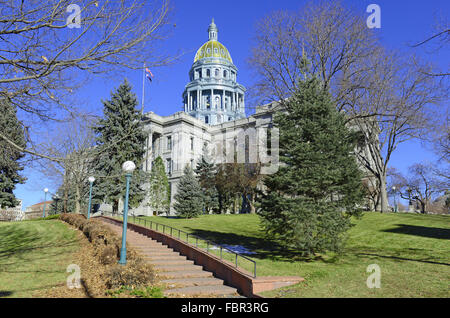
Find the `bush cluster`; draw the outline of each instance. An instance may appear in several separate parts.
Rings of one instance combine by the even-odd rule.
[[[103,264],[107,266],[104,272],[104,281],[107,288],[112,289],[119,288],[122,286],[129,286],[133,288],[145,286],[155,283],[155,273],[151,265],[145,263],[143,259],[132,249],[127,246],[127,262],[126,266],[118,265],[117,263],[120,257],[121,242],[121,238],[108,227],[99,221],[94,219],[87,220],[84,215],[76,214],[61,214],[60,219],[78,228],[89,240],[93,244],[95,257]]]

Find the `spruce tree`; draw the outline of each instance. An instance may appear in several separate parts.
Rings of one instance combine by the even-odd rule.
[[[359,205],[363,200],[362,176],[353,153],[358,135],[347,128],[344,115],[336,110],[330,94],[315,76],[305,76],[305,79],[299,82],[298,89],[286,103],[284,111],[277,114],[274,119],[274,123],[280,130],[280,166],[278,172],[264,178],[265,191],[259,199],[259,214],[265,228],[271,237],[288,249],[294,250],[308,257],[318,252],[337,251],[344,245],[345,232],[351,227],[350,216],[360,214]]]
[[[182,217],[190,218],[195,217],[201,214],[203,207],[203,197],[202,190],[198,182],[190,165],[186,165],[184,169],[184,173],[180,180],[178,184],[177,192],[174,197],[175,200],[174,207],[176,214]]]
[[[197,164],[195,170],[196,175],[203,193],[203,205],[206,213],[217,212],[219,207],[218,192],[215,185],[215,180],[216,168],[214,164],[210,162],[204,154],[200,160]]]
[[[17,206],[19,203],[13,192],[17,184],[23,184],[27,179],[19,174],[24,168],[21,159],[26,155],[2,138],[0,138],[0,206],[4,208]],[[9,101],[5,99],[0,99],[0,131],[2,135],[15,144],[20,147],[25,148],[26,142],[23,128],[21,126],[18,120],[15,107],[11,105]]]
[[[129,203],[130,207],[136,207],[144,198],[145,192],[141,185],[145,183],[146,174],[142,169],[142,161],[145,153],[144,146],[146,136],[141,125],[139,111],[135,108],[138,104],[135,94],[131,92],[131,87],[126,79],[115,92],[111,94],[111,99],[107,101],[102,101],[104,108],[104,117],[99,120],[94,130],[98,136],[96,142],[97,146],[96,148],[98,155],[94,163],[95,176],[97,178],[95,187],[95,202],[100,204],[103,200],[113,205],[113,211],[117,212],[119,199],[124,199],[125,191],[125,176],[122,170],[122,164],[126,161],[133,161],[136,165],[136,169],[133,174],[130,184],[129,199]]]
[[[149,199],[148,203],[157,213],[161,213],[168,212],[170,205],[170,189],[167,175],[166,174],[164,164],[162,159],[159,155],[153,163],[150,176],[149,189],[148,195]]]

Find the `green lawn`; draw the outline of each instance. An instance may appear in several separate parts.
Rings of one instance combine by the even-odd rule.
[[[27,297],[38,296],[40,290],[46,289],[65,283],[67,278],[71,274],[66,272],[67,265],[73,263],[72,256],[77,250],[79,246],[76,230],[69,229],[68,225],[58,220],[39,220],[37,221],[5,222],[0,222],[0,297]]]
[[[450,216],[433,215],[365,213],[361,220],[354,220],[355,225],[349,232],[348,244],[343,255],[324,255],[322,259],[309,262],[295,260],[295,253],[285,253],[274,243],[266,239],[257,215],[207,215],[192,219],[183,219],[159,217],[149,217],[146,219],[172,226],[218,243],[233,245],[241,245],[258,254],[250,256],[257,262],[257,276],[296,275],[304,277],[306,281],[291,287],[264,293],[265,296],[276,297],[450,297]],[[369,289],[365,283],[370,274],[365,271],[370,264],[379,264],[381,271],[381,288]],[[250,270],[250,265],[240,264]]]

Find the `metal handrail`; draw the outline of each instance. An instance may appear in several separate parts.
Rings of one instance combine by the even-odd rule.
[[[170,228],[170,236],[174,238],[173,230],[178,231],[178,239],[182,240],[180,233],[184,233],[186,237],[186,243],[190,245],[194,246],[198,248],[198,239],[202,240],[207,243],[206,253],[210,254],[209,249],[209,244],[220,247],[220,258],[222,261],[222,249],[226,250],[230,253],[235,255],[235,268],[238,268],[238,257],[240,257],[252,263],[253,263],[253,277],[256,278],[256,262],[253,260],[237,252],[233,251],[228,248],[209,240],[200,237],[189,233],[171,226],[159,223],[139,217],[132,215],[133,223],[136,223],[136,219],[138,220],[138,224],[142,225],[144,222],[144,227],[148,227],[147,225],[147,221],[150,222],[150,229],[153,230],[153,224],[157,225],[156,226],[156,231],[161,232],[159,230],[159,226],[163,227],[162,233],[166,235],[165,230],[166,227]],[[196,239],[195,244],[196,245],[189,243],[189,236]],[[108,214],[112,216],[124,216],[121,214],[117,214],[115,215],[109,212],[103,212],[103,214]]]

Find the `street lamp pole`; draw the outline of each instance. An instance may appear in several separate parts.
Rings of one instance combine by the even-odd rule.
[[[96,179],[92,176],[88,178],[88,179],[90,183],[89,199],[88,212],[87,219],[91,218],[90,217],[91,205],[92,191],[93,183],[95,180]]]
[[[393,185],[392,189],[394,192],[394,212],[398,212],[397,210],[396,195],[396,187],[394,186]]]
[[[124,206],[123,219],[122,245],[120,253],[120,257],[119,264],[124,265],[126,265],[126,243],[127,223],[128,207],[129,189],[129,185],[132,174],[132,173],[136,167],[134,163],[131,161],[125,161],[127,162],[123,163],[122,168],[125,173],[126,179],[126,190]]]
[[[48,190],[48,188],[45,188],[44,191],[44,196],[43,211],[43,218],[45,218],[45,207],[46,197]]]

